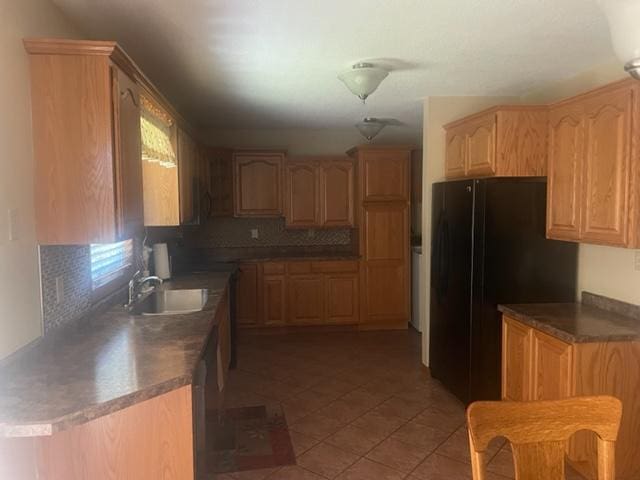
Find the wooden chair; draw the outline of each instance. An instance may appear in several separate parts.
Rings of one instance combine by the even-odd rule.
[[[609,396],[593,396],[591,397],[578,397],[552,401],[513,402],[475,402],[468,407],[467,413],[473,480],[485,480],[485,453],[489,443],[493,438],[501,436],[510,441],[513,454],[516,480],[565,480],[565,452],[567,441],[577,430],[589,430],[597,433],[598,469],[598,480],[614,480],[615,461],[614,448],[619,429],[622,407],[620,400]]]

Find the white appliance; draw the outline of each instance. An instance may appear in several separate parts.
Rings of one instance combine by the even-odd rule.
[[[420,291],[421,287],[420,282],[420,265],[422,253],[422,246],[412,246],[412,305],[411,324],[418,332],[421,332],[420,320],[422,315],[420,309]]]

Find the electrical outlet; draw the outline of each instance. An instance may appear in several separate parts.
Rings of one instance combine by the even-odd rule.
[[[64,300],[64,280],[62,276],[59,276],[55,278],[56,299],[56,303],[59,304]]]
[[[250,230],[252,240],[253,239],[258,239],[259,237],[259,232],[257,228],[255,228]]]
[[[635,253],[634,266],[635,270],[640,272],[640,250],[636,250]]]
[[[15,241],[19,239],[19,217],[17,209],[8,209],[8,237],[9,241]]]

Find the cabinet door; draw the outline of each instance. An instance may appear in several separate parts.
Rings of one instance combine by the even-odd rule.
[[[320,168],[320,194],[321,224],[326,227],[349,227],[354,226],[354,164],[350,161],[330,161],[322,164]]]
[[[233,216],[233,178],[232,151],[227,149],[219,149],[211,149],[206,154],[208,158],[209,172],[209,188],[207,201],[211,202],[209,212],[209,216],[213,217],[220,216]]]
[[[279,154],[235,154],[234,159],[234,212],[236,216],[279,216],[283,215],[282,200],[282,176],[283,156]]]
[[[118,227],[118,236],[120,240],[129,239],[140,233],[144,227],[141,145],[140,116],[140,103],[138,86],[132,79],[116,67],[112,67],[114,116],[115,154],[116,204],[117,210],[116,215]]]
[[[283,275],[264,275],[262,284],[263,296],[263,320],[265,325],[284,325],[286,321],[286,277]]]
[[[353,324],[358,323],[359,319],[358,279],[357,274],[327,274],[325,278],[325,296],[326,322],[332,324]]]
[[[467,176],[482,176],[495,175],[496,171],[496,116],[494,112],[492,114],[476,119],[470,121],[467,125]]]
[[[239,325],[253,325],[258,323],[258,269],[256,264],[240,264],[239,269],[237,284],[236,317]]]
[[[365,201],[398,201],[409,200],[409,165],[410,155],[408,151],[386,150],[361,152],[362,160],[363,195]]]
[[[531,400],[531,357],[532,329],[518,322],[507,317],[503,317],[502,346],[502,400],[523,401]]]
[[[585,130],[586,138],[583,188],[582,231],[581,237],[583,241],[618,246],[627,246],[629,239],[629,203],[631,144],[632,136],[631,131],[633,100],[633,91],[628,87],[607,92],[590,99],[585,105]]]
[[[466,175],[467,147],[466,133],[462,127],[454,127],[446,131],[446,139],[445,174],[447,178],[461,177]]]
[[[320,226],[321,222],[320,218],[319,193],[319,174],[317,165],[310,162],[304,163],[288,163],[285,170],[285,209],[286,225],[289,227],[298,227],[311,228]]]
[[[320,325],[324,320],[323,304],[324,300],[324,287],[322,279],[322,275],[291,275],[288,282],[289,292],[289,322],[295,325],[306,324]]]
[[[408,230],[408,204],[390,204],[378,203],[365,205],[363,212],[363,222],[361,242],[363,250],[362,303],[364,310],[363,322],[368,323],[409,321],[409,274],[408,253],[409,249]]]
[[[533,352],[532,371],[532,400],[552,400],[565,398],[571,396],[572,390],[573,357],[572,346],[555,338],[536,330],[533,330],[532,348]]]
[[[573,103],[552,109],[549,116],[548,174],[547,199],[547,236],[554,239],[565,240],[578,240],[580,236],[582,168],[583,162],[584,138],[583,110],[581,103]]]
[[[178,162],[180,213],[180,220],[181,224],[191,224],[197,221],[196,205],[197,190],[196,185],[196,145],[192,138],[183,130],[178,128]]]

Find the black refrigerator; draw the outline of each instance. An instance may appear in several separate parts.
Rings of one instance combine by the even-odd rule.
[[[431,261],[429,367],[433,376],[465,403],[480,400],[499,400],[501,391],[501,317],[497,304],[521,303],[571,302],[575,301],[577,268],[577,244],[545,239],[546,179],[538,177],[502,178],[470,179],[433,184],[432,221],[432,254]]]

